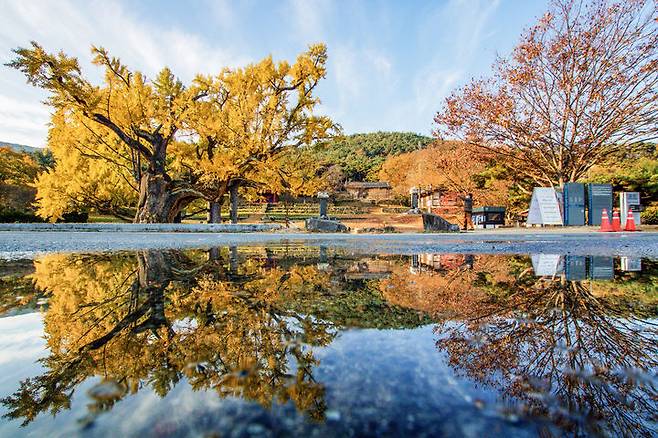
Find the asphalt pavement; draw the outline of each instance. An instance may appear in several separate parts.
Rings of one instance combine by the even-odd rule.
[[[435,253],[540,254],[611,255],[658,258],[658,232],[620,233],[600,233],[593,231],[567,232],[526,229],[509,231],[432,234],[332,234],[284,233],[178,233],[156,232],[36,232],[0,231],[0,258],[31,258],[39,254],[57,252],[102,252],[124,250],[203,248],[227,246],[256,246],[305,245],[334,247],[360,253],[405,254]]]

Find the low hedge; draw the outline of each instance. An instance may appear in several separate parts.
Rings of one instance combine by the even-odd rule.
[[[0,223],[42,223],[46,221],[33,212],[29,211],[23,211],[11,209],[2,209],[0,212]],[[84,223],[88,222],[89,216],[87,212],[71,212],[69,213],[64,213],[62,218],[56,222],[73,223]]]
[[[34,223],[36,222],[41,223],[45,221],[37,216],[32,212],[28,211],[22,211],[11,209],[2,209],[0,212],[0,223]]]

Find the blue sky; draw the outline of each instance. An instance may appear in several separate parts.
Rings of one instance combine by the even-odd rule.
[[[11,59],[11,48],[36,40],[50,50],[62,50],[79,58],[86,73],[96,80],[100,79],[99,70],[89,64],[91,44],[104,46],[130,66],[152,76],[165,64],[184,80],[189,81],[196,72],[213,73],[226,66],[237,66],[256,61],[272,53],[275,59],[292,59],[312,42],[327,43],[329,56],[327,77],[317,90],[322,102],[320,112],[330,115],[348,133],[384,130],[410,131],[429,135],[433,129],[432,118],[450,91],[475,77],[486,75],[497,54],[506,55],[516,43],[521,32],[533,23],[547,8],[547,0],[456,0],[422,1],[313,0],[251,1],[76,1],[0,0],[0,60],[3,64]],[[3,66],[0,70],[0,140],[38,146],[45,146],[49,109],[41,103],[45,95],[27,85],[19,73]]]

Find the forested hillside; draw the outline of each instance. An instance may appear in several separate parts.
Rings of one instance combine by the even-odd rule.
[[[8,148],[16,152],[23,152],[32,154],[41,151],[41,149],[35,147],[19,144],[0,141],[0,148]]]
[[[395,132],[374,132],[376,133],[355,134],[337,138],[322,145],[318,152],[322,161],[330,166],[335,166],[332,173],[339,174],[336,178],[352,181],[376,181],[382,165],[387,157],[424,148],[434,140],[432,138],[413,133]]]

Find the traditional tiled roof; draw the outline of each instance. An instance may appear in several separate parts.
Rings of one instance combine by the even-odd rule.
[[[435,187],[431,187],[422,188],[419,193],[420,197],[426,197],[438,192],[438,193],[453,194],[457,193],[458,192],[449,191],[444,188],[439,186]]]
[[[350,189],[390,189],[391,187],[388,182],[349,182],[345,184],[345,188]]]

